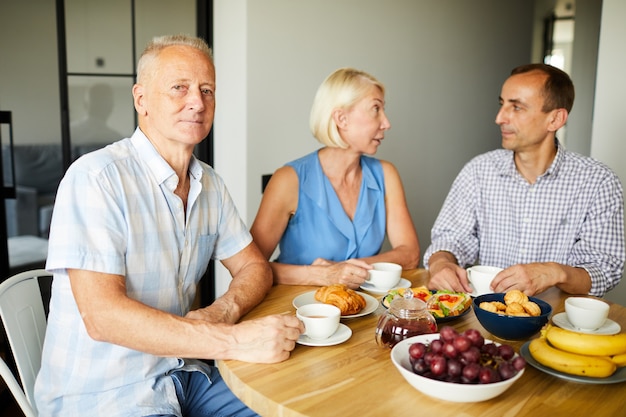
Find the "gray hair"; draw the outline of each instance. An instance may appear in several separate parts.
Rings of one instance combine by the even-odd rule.
[[[140,57],[137,67],[137,82],[140,82],[146,75],[151,63],[156,59],[162,50],[170,46],[188,46],[196,49],[204,53],[213,63],[212,51],[204,40],[200,38],[183,34],[177,35],[169,35],[154,37],[147,45]]]

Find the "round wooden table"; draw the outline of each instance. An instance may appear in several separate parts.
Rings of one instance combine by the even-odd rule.
[[[244,402],[262,416],[361,416],[413,417],[417,415],[432,416],[478,416],[482,417],[525,416],[568,416],[626,416],[626,383],[600,384],[589,384],[570,381],[547,374],[527,365],[525,373],[509,390],[494,399],[477,403],[458,403],[439,400],[426,396],[409,385],[395,368],[390,359],[390,349],[378,346],[375,341],[375,330],[378,319],[384,308],[380,307],[370,315],[341,321],[354,332],[349,340],[339,345],[323,347],[297,345],[288,360],[274,364],[258,364],[235,361],[217,361],[218,366],[226,383]],[[273,287],[266,299],[243,319],[247,319],[278,313],[295,312],[292,302],[297,295],[317,289],[315,287],[278,285]],[[458,320],[448,323],[461,331],[468,328],[478,328],[486,338],[502,342],[486,331],[476,319],[474,313],[470,312]],[[564,311],[564,301],[568,295],[555,288],[537,296],[553,305],[553,314]],[[410,280],[414,286],[424,285],[428,279],[428,272],[423,269],[404,271],[403,277]],[[626,329],[626,307],[611,303],[609,317]],[[505,341],[518,351],[525,341]]]

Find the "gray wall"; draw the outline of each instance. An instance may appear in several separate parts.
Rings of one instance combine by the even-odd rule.
[[[0,110],[12,111],[14,139],[19,143],[60,142],[60,125],[58,67],[56,39],[55,1],[45,0],[34,0],[27,2],[1,0],[0,9]]]
[[[598,56],[597,77],[593,115],[593,121],[591,155],[608,164],[620,177],[622,184],[626,184],[626,165],[624,161],[626,154],[626,145],[623,123],[624,118],[623,99],[626,95],[626,80],[624,76],[624,69],[626,65],[626,47],[624,43],[626,36],[626,28],[624,21],[626,14],[626,2],[622,0],[604,0],[602,12],[602,22],[600,34],[600,46]],[[606,298],[626,306],[626,282],[623,278],[618,287],[607,294]]]
[[[576,99],[567,126],[567,139],[566,144],[569,149],[586,155],[590,154],[593,109],[599,36],[602,10],[602,2],[594,0],[579,0],[576,6],[576,15],[574,35],[574,46],[571,76],[576,88]]]

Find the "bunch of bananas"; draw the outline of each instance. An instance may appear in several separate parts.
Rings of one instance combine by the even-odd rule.
[[[564,373],[581,376],[602,378],[610,376],[616,371],[617,367],[626,366],[626,333],[611,335],[598,335],[578,333],[547,324],[542,330],[540,337],[532,340],[529,345],[529,351],[533,358],[542,365]]]

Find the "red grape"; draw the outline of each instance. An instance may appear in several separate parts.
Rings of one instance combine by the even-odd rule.
[[[472,345],[472,343],[469,338],[463,335],[459,335],[454,339],[453,344],[457,351],[460,352],[464,352],[468,350]]]
[[[491,368],[487,367],[482,367],[479,372],[479,382],[482,384],[490,383],[495,382],[495,372],[496,371]]]
[[[452,377],[457,377],[461,375],[463,368],[462,364],[458,360],[454,359],[449,359],[447,362],[447,374]]]
[[[483,353],[489,356],[494,357],[492,356],[497,356],[498,352],[498,348],[496,344],[492,343],[487,343],[482,346],[481,351]]]
[[[420,342],[416,342],[418,343],[413,343],[409,348],[409,353],[411,357],[415,359],[419,359],[423,357],[426,352],[427,349],[425,344]]]
[[[478,378],[481,367],[478,363],[470,363],[463,368],[462,372],[463,376],[469,380],[471,382],[473,382]]]
[[[517,356],[512,360],[512,364],[514,368],[516,371],[520,371],[525,368],[526,364],[526,360],[522,357],[521,356]]]
[[[434,376],[440,376],[444,374],[447,368],[447,362],[446,360],[443,356],[439,355],[435,355],[430,364],[430,370]]]
[[[419,375],[423,375],[425,373],[429,370],[429,366],[425,363],[424,359],[419,359],[414,362],[412,366],[413,370],[413,372]]]
[[[435,353],[439,353],[442,350],[444,342],[440,339],[435,339],[437,340],[433,340],[430,344],[430,350]]]
[[[516,373],[516,371],[513,366],[513,365],[507,362],[504,362],[499,365],[498,370],[499,373],[502,379],[505,380],[512,378]]]
[[[473,345],[479,348],[484,344],[484,338],[480,332],[476,329],[472,328],[465,330],[464,335],[466,337],[471,341]]]
[[[430,364],[432,360],[436,355],[437,354],[431,351],[427,351],[424,355],[423,359],[427,365],[431,365]]]
[[[509,345],[503,344],[499,346],[498,347],[498,355],[503,359],[507,361],[512,358],[515,354],[514,349]]]
[[[481,357],[481,353],[479,349],[475,346],[472,346],[471,348],[466,351],[461,353],[460,355],[461,357],[461,361],[463,361],[467,364],[472,363],[477,363],[480,361]]]
[[[448,358],[456,358],[458,353],[453,343],[447,342],[445,342],[442,349],[443,355],[444,355]]]
[[[449,326],[445,326],[440,329],[440,338],[445,342],[452,342],[456,336],[458,336],[459,333],[453,327]]]

